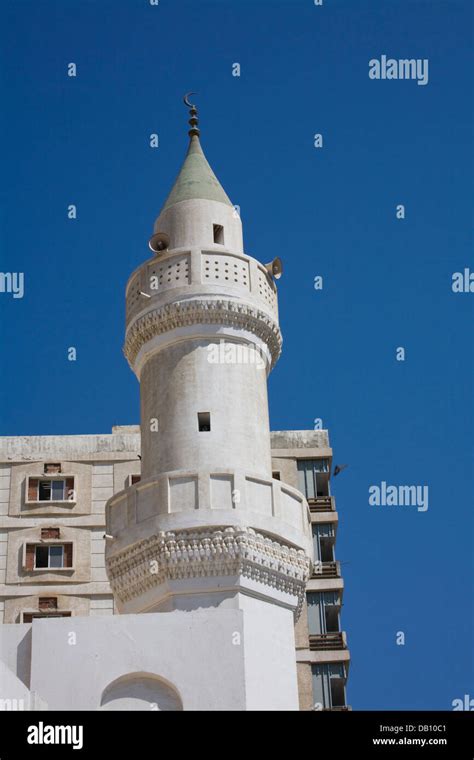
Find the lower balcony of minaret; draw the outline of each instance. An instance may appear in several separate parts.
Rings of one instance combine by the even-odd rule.
[[[111,497],[106,506],[107,531],[106,566],[118,609],[122,613],[153,612],[223,606],[240,606],[243,597],[250,596],[291,610],[298,617],[311,567],[312,549],[309,509],[304,496],[294,488],[278,480],[253,476],[233,471],[205,473],[178,471],[145,480]]]

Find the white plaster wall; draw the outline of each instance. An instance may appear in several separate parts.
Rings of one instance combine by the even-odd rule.
[[[272,605],[244,599],[245,609],[210,609],[195,611],[179,611],[134,615],[45,620],[35,620],[33,624],[31,688],[41,694],[51,710],[99,709],[104,691],[117,679],[131,674],[146,674],[162,678],[178,692],[185,710],[297,710],[298,704],[292,614]],[[52,677],[61,662],[61,676]],[[153,709],[152,705],[143,704],[144,709]]]
[[[157,532],[213,526],[232,526],[251,527],[258,531],[284,540],[289,544],[303,549],[312,559],[313,547],[308,504],[300,492],[276,480],[261,481],[272,494],[265,502],[258,502],[259,491],[255,490],[253,481],[249,490],[246,476],[240,470],[213,474],[227,475],[233,485],[235,502],[229,494],[229,489],[221,490],[218,508],[212,501],[212,486],[209,472],[178,471],[140,482],[128,490],[115,495],[108,503],[106,513],[107,533],[114,538],[106,543],[106,554],[110,556],[135,542],[143,540]],[[178,479],[178,489],[183,500],[181,504],[173,502],[173,481]],[[197,483],[197,488],[192,488],[193,483]]]
[[[103,695],[100,710],[115,711],[119,710],[132,711],[146,710],[167,711],[175,711],[182,710],[181,699],[172,686],[159,678],[145,674],[136,674],[136,675],[119,679],[111,684]]]
[[[170,249],[192,246],[199,246],[220,249],[230,249],[238,253],[243,251],[242,223],[239,216],[232,206],[216,201],[201,199],[190,199],[174,204],[162,212],[156,221],[154,227],[155,232],[164,232],[170,236]],[[224,227],[224,245],[214,245],[213,228],[214,223]]]
[[[169,347],[150,359],[143,370],[141,380],[142,460],[142,478],[172,470],[204,469],[209,470],[231,467],[271,477],[271,461],[266,372],[255,364],[213,364],[209,363],[208,341],[190,340]],[[211,412],[211,432],[198,432],[198,412]],[[159,432],[150,431],[150,421],[154,418],[158,419]]]
[[[0,661],[17,677],[29,688],[30,684],[31,652],[31,645],[32,637],[30,624],[5,624],[0,627]],[[5,688],[0,678],[0,695],[4,698],[8,698],[9,694],[5,692]]]
[[[114,680],[128,674],[145,673],[159,676],[174,686],[180,694],[185,710],[239,710],[245,707],[244,669],[243,664],[244,651],[241,645],[234,646],[232,642],[235,632],[242,638],[243,612],[236,610],[211,610],[195,612],[175,612],[144,615],[127,615],[108,617],[75,618],[71,620],[36,620],[33,624],[33,658],[31,687],[43,695],[51,710],[99,709],[103,692]],[[52,678],[51,674],[57,671],[57,662],[61,662],[61,677]],[[70,632],[76,635],[76,644],[70,645]]]
[[[287,608],[271,604],[263,604],[257,599],[247,596],[241,595],[240,605],[244,612],[244,637],[246,644],[245,673],[246,710],[299,710],[299,705],[296,663],[294,654],[295,646],[293,613]]]
[[[21,680],[0,660],[0,710],[28,710],[30,707],[30,694],[29,690]]]

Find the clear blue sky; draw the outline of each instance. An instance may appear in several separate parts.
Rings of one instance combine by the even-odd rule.
[[[286,268],[278,288],[285,351],[269,381],[272,429],[309,429],[317,416],[329,428],[336,461],[350,465],[332,484],[341,518],[336,554],[342,563],[346,584],[342,621],[353,653],[347,698],[355,709],[451,709],[452,700],[474,692],[472,677],[473,398],[472,323],[474,294],[453,294],[450,275],[472,265],[472,61],[468,52],[472,27],[471,0],[325,0],[322,8],[306,2],[186,2],[161,0],[155,8],[145,0],[4,0],[0,13],[0,90],[2,102],[1,271],[26,273],[24,299],[0,293],[2,361],[1,434],[8,435],[107,433],[113,425],[139,422],[139,388],[122,355],[125,283],[131,271],[148,256],[147,239],[184,156],[187,140],[183,92],[197,90],[205,153],[233,202],[240,205],[247,252],[264,262],[280,254]],[[398,58],[429,58],[429,83],[369,80],[368,61],[384,54]],[[368,506],[368,487],[381,483],[429,485],[429,510]],[[159,133],[160,149],[150,150],[148,136]],[[77,204],[78,220],[67,220],[68,204]],[[406,220],[396,220],[395,205],[406,205]],[[312,147],[316,131],[324,135],[323,150]],[[66,77],[67,63],[77,63],[78,77]],[[405,346],[406,362],[395,361],[396,347]],[[314,276],[324,276],[324,290],[314,291]],[[396,631],[405,632],[405,646],[395,645]],[[66,359],[69,346],[77,348],[77,362]],[[241,78],[231,76],[234,62],[241,63]]]

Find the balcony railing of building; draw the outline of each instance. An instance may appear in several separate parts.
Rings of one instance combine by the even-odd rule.
[[[335,502],[334,497],[330,496],[320,496],[316,497],[307,499],[310,511],[311,512],[315,513],[331,511],[335,511]]]
[[[340,706],[336,706],[323,708],[322,712],[323,711],[352,711],[352,706],[342,705]]]
[[[331,632],[333,633],[317,634],[309,634],[309,647],[310,651],[328,651],[343,650],[347,648],[346,638],[344,632]]]
[[[334,561],[332,562],[315,562],[312,570],[311,579],[330,578],[341,578],[340,561]]]

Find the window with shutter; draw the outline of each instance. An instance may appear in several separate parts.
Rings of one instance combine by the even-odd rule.
[[[31,544],[27,544],[26,549],[26,559],[25,564],[26,570],[30,571],[34,569],[35,557],[35,545]]]
[[[297,464],[299,483],[299,490],[303,492],[307,499],[314,499],[323,496],[329,495],[329,479],[330,475],[329,466],[329,460],[326,458],[312,460],[298,459]]]
[[[38,490],[39,478],[29,478],[28,483],[28,501],[38,501]]]
[[[48,569],[60,569],[73,567],[73,543],[67,543],[65,544],[27,544],[25,550],[25,570]]]
[[[69,543],[64,545],[64,567],[72,567],[73,565],[73,543]]]
[[[54,501],[52,502],[67,501],[75,501],[74,476],[64,478],[29,478],[28,483],[28,501],[33,502]]]

